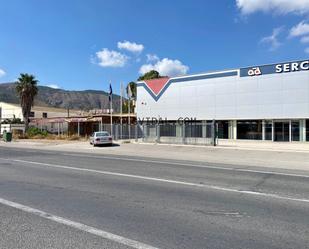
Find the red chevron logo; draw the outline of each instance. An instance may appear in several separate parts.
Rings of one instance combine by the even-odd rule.
[[[152,92],[156,95],[158,95],[160,92],[162,90],[169,80],[168,76],[163,78],[154,79],[150,80],[146,80],[144,81],[148,88],[151,89]]]

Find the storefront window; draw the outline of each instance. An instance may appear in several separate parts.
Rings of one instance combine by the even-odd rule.
[[[227,121],[218,121],[217,124],[218,138],[224,139],[228,139],[228,138],[229,122]]]
[[[300,141],[300,125],[299,121],[292,121],[291,126],[292,124],[291,130],[292,128],[292,141]]]
[[[237,121],[237,138],[240,139],[263,140],[262,139],[262,121],[260,120],[245,120],[241,121]]]
[[[206,137],[208,138],[212,138],[213,132],[212,131],[213,125],[213,121],[207,121],[206,126]]]
[[[185,136],[188,137],[203,137],[203,127],[202,123],[197,123],[197,122],[195,123],[189,123],[185,125]]]
[[[265,140],[272,140],[272,121],[265,121]]]
[[[309,121],[307,118],[306,123],[306,141],[308,141],[309,143]]]
[[[161,125],[160,126],[160,136],[162,136],[175,137],[176,135],[176,124],[163,124]]]
[[[288,121],[275,121],[274,126],[274,141],[285,142],[291,141],[290,140],[290,122]]]

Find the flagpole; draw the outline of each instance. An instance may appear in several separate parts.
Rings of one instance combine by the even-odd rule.
[[[131,139],[131,133],[130,118],[130,102],[131,96],[130,83],[128,86],[128,94],[129,92],[128,97],[128,119],[129,133],[129,139]]]
[[[113,116],[112,112],[113,112],[112,108],[113,108],[112,104],[113,100],[113,95],[112,97],[113,94],[111,90],[110,103],[110,120],[111,130],[110,128],[111,132],[111,136],[113,136],[113,128],[112,123],[113,125],[112,120],[112,114]],[[110,82],[110,89],[112,89],[111,84]]]
[[[122,117],[123,111],[122,107],[123,103],[123,84],[121,81],[120,86],[120,116],[121,114],[120,119],[120,123],[121,127],[120,132],[120,137],[122,140]]]

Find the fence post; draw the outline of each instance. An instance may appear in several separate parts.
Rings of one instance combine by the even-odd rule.
[[[114,134],[114,140],[116,140],[117,142],[118,138],[118,133],[117,124],[113,125],[114,127],[113,126]]]
[[[160,141],[160,125],[158,124],[156,124],[156,136],[157,134],[156,142],[159,143]]]
[[[135,124],[135,141],[138,142],[138,124]]]
[[[185,122],[183,122],[182,127],[182,143],[185,144],[185,134],[186,128],[185,130],[186,126],[185,128]]]
[[[80,122],[78,120],[78,127],[77,128],[78,132],[78,136],[80,136]]]
[[[217,138],[216,129],[216,122],[214,119],[212,122],[212,130],[211,128],[212,132],[212,142],[213,146],[216,146],[216,136]]]

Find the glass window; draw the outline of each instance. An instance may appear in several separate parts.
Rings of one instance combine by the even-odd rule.
[[[284,141],[288,142],[290,139],[290,126],[289,121],[275,121],[274,126],[274,141],[278,141],[282,142]]]
[[[30,117],[35,117],[35,113],[34,112],[30,112],[29,118]]]
[[[99,137],[109,136],[109,133],[107,132],[98,132],[97,131],[96,136]]]
[[[300,125],[299,121],[292,121],[291,125],[293,126],[291,128],[292,132],[292,141],[300,141]]]
[[[212,138],[213,132],[212,134],[213,130],[212,132],[213,128],[213,121],[207,121],[206,124],[203,125],[206,125],[206,137],[208,138]]]
[[[265,121],[265,140],[272,140],[272,121]]]
[[[201,123],[186,123],[185,126],[185,137],[202,137],[203,135],[203,127]]]
[[[43,118],[47,118],[47,113],[43,112],[42,115]]]
[[[175,137],[176,135],[176,125],[174,124],[164,124],[160,125],[160,136],[162,136]]]
[[[263,140],[262,139],[262,120],[245,120],[241,121],[237,121],[237,138],[240,139]]]
[[[227,121],[218,121],[217,124],[218,138],[224,139],[228,139],[228,138],[229,122]]]
[[[309,119],[307,119],[306,122],[306,141],[308,141],[309,143]]]

